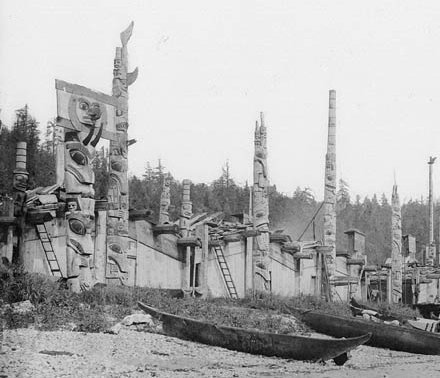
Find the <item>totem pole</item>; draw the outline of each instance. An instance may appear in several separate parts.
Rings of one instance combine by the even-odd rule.
[[[182,183],[183,188],[181,208],[181,212],[180,216],[179,225],[182,236],[185,237],[189,235],[189,222],[192,216],[192,203],[190,199],[190,188],[191,184],[190,180],[184,179]]]
[[[330,247],[331,251],[325,256],[325,261],[327,268],[330,284],[335,275],[336,249],[336,90],[329,90],[329,97],[328,131],[327,152],[325,162],[325,180],[324,203],[323,207],[324,215],[323,223],[324,233],[324,245]],[[334,288],[330,287],[330,294],[333,295]]]
[[[125,284],[128,278],[128,263],[127,259],[128,243],[128,164],[127,156],[128,146],[127,130],[128,126],[128,87],[136,80],[138,73],[137,67],[132,73],[128,73],[128,58],[127,45],[132,33],[134,23],[132,22],[127,29],[122,32],[120,36],[122,47],[116,47],[114,63],[112,93],[117,102],[116,117],[116,139],[110,141],[109,153],[110,161],[109,167],[110,177],[108,196],[109,208],[107,222],[107,256],[106,279],[112,281]]]
[[[425,265],[432,266],[434,265],[436,258],[436,249],[434,237],[434,214],[433,191],[433,165],[437,157],[430,157],[428,162],[429,168],[429,193],[428,197],[429,211],[429,240],[425,258]]]
[[[269,216],[268,189],[269,185],[267,163],[267,134],[263,114],[261,111],[260,116],[260,125],[256,121],[255,136],[254,142],[255,146],[253,169],[254,167],[253,194],[253,199],[252,203],[254,227],[259,232],[255,238],[254,249],[254,290],[259,291],[270,291],[270,281],[269,268],[270,262],[269,251],[270,253]]]
[[[181,209],[179,221],[179,226],[182,237],[188,237],[190,233],[189,228],[189,222],[192,216],[192,203],[190,199],[190,187],[191,183],[190,180],[184,179],[182,183],[183,188],[182,193]],[[189,290],[192,283],[190,282],[191,272],[191,254],[196,252],[192,251],[193,247],[187,246],[186,245],[185,249],[184,272],[182,280],[182,290]]]
[[[23,208],[25,200],[29,174],[26,169],[27,155],[26,157],[27,149],[27,142],[18,142],[16,146],[16,163],[15,168],[13,172],[13,179],[14,201],[14,216],[19,217],[23,215]]]
[[[391,274],[392,296],[393,297],[388,300],[393,303],[397,303],[401,302],[402,298],[402,240],[401,217],[401,211],[399,197],[397,191],[397,185],[395,184],[393,188],[391,204],[392,206],[392,235],[391,266]]]
[[[57,118],[57,128],[63,128],[64,141],[57,143],[57,166],[64,161],[64,171],[63,178],[59,177],[62,173],[57,168],[57,183],[62,181],[65,192],[66,209],[65,213],[66,227],[67,265],[66,269],[68,284],[71,290],[77,292],[88,289],[94,285],[93,272],[93,262],[94,244],[91,236],[94,226],[94,186],[95,179],[92,162],[95,157],[95,148],[102,136],[108,137],[113,134],[110,130],[114,127],[115,100],[111,97],[84,87],[56,80],[58,117]],[[60,157],[60,148],[64,148],[64,156]]]
[[[170,174],[168,174],[164,176],[163,180],[163,184],[160,203],[159,224],[169,224],[170,222],[169,216],[170,196],[170,192],[171,178]]]
[[[18,262],[23,263],[25,252],[24,236],[25,222],[25,211],[26,191],[28,184],[29,173],[26,168],[27,156],[27,142],[18,142],[16,146],[16,164],[13,173],[13,214],[18,220],[17,228],[18,244]],[[11,252],[6,256],[11,263],[14,258],[12,245],[11,247]],[[12,228],[9,227],[8,234],[12,236]]]

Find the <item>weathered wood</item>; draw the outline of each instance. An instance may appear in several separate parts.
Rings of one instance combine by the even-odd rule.
[[[210,240],[209,241],[209,248],[217,246],[221,246],[222,244],[222,242],[220,240],[212,239]]]
[[[332,252],[325,257],[325,261],[330,280],[335,275],[336,267],[336,182],[336,90],[329,90],[328,132],[327,151],[325,161],[325,183],[323,212],[324,244],[332,248]]]
[[[254,237],[260,234],[261,233],[257,230],[250,229],[252,230],[246,230],[242,232],[243,237],[247,238],[252,237]]]
[[[112,96],[105,94],[101,92],[95,91],[83,86],[69,83],[65,81],[56,79],[55,82],[55,89],[63,91],[73,94],[88,97],[95,98],[97,101],[117,107],[118,107],[118,102],[116,98]]]
[[[359,258],[351,258],[347,259],[347,265],[365,265],[365,259]]]
[[[190,190],[191,184],[190,180],[184,179],[182,183],[182,194],[181,211],[179,221],[179,226],[183,236],[187,236],[189,231],[190,224],[190,220],[193,214],[192,211],[192,203],[190,199]]]
[[[260,125],[256,122],[254,145],[255,147],[254,155],[252,201],[252,206],[254,227],[261,233],[255,237],[253,266],[254,276],[254,281],[253,288],[257,291],[270,291],[270,281],[269,266],[271,262],[269,255],[270,251],[269,246],[270,242],[269,229],[269,213],[268,190],[269,185],[267,161],[267,132],[264,120],[264,116],[262,112],[260,114]]]
[[[270,242],[283,243],[291,242],[292,240],[290,236],[286,234],[276,233],[278,234],[270,234]]]
[[[376,265],[367,265],[364,267],[364,271],[370,272],[374,272],[378,270],[376,269],[378,269]]]
[[[440,335],[401,326],[390,325],[354,318],[332,315],[318,311],[310,311],[306,312],[298,310],[301,314],[299,318],[316,331],[322,333],[336,337],[354,337],[369,333],[373,334],[366,344],[371,346],[413,353],[425,354],[440,355]]]
[[[359,337],[346,339],[320,339],[302,336],[275,334],[240,328],[217,325],[197,320],[174,315],[163,312],[139,302],[139,307],[147,313],[163,322],[163,329],[165,333],[171,336],[238,351],[254,354],[317,362],[336,358],[361,345],[368,341],[371,336],[367,334]]]
[[[187,247],[201,247],[201,243],[199,239],[196,237],[183,237],[177,240],[177,245]]]
[[[428,245],[426,250],[427,252],[427,256],[425,256],[425,264],[431,266],[436,263],[436,247],[434,237],[434,212],[433,189],[433,165],[436,159],[437,158],[431,156],[428,161],[429,169],[429,182],[428,205],[429,214],[428,219]]]
[[[179,228],[177,225],[173,224],[160,224],[152,227],[153,233],[156,237],[156,235],[167,234],[177,235],[179,232]]]
[[[389,302],[396,303],[400,303],[402,299],[402,267],[403,263],[402,250],[402,236],[401,213],[400,203],[396,184],[393,188],[391,204],[392,204],[392,239],[391,262],[391,272],[392,294],[391,298],[388,298]]]
[[[166,174],[163,180],[163,183],[160,202],[159,219],[159,224],[166,224],[170,222],[169,216],[170,196],[170,192],[171,178],[170,174]]]
[[[428,279],[440,279],[440,273],[429,273],[431,274],[427,274],[425,277]]]
[[[332,283],[336,286],[346,286],[352,284],[358,284],[359,282],[359,281],[358,277],[342,276],[335,276],[334,278],[333,276]]]
[[[144,220],[146,219],[151,220],[148,218],[152,215],[152,211],[150,210],[136,210],[133,209],[129,210],[129,220],[134,220],[132,221],[139,220]]]
[[[293,254],[294,259],[313,259],[313,255],[310,253],[300,252],[296,252],[298,253]]]
[[[232,234],[230,235],[225,235],[223,238],[224,241],[227,242],[237,242],[243,240],[243,238],[241,234]]]
[[[116,139],[110,140],[109,151],[109,186],[107,196],[110,205],[108,213],[106,230],[107,234],[107,253],[106,276],[107,281],[126,285],[129,281],[134,282],[133,278],[128,279],[129,272],[128,268],[129,264],[128,257],[129,242],[128,235],[129,207],[128,176],[128,137],[127,133],[129,125],[128,104],[128,88],[135,80],[137,76],[137,70],[133,73],[128,73],[128,43],[133,31],[134,23],[132,22],[120,35],[122,46],[116,47],[113,68],[112,97],[116,102],[116,111],[114,117]]]

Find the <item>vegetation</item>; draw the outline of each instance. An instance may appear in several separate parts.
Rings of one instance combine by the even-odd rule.
[[[192,298],[176,298],[171,291],[147,288],[97,285],[91,290],[77,294],[69,291],[63,283],[53,281],[49,277],[37,274],[27,273],[17,265],[0,265],[0,310],[6,327],[15,328],[31,325],[43,330],[69,329],[82,332],[105,332],[113,325],[137,309],[137,302],[141,301],[167,312],[224,325],[263,330],[268,332],[304,334],[309,332],[308,328],[298,321],[292,320],[291,315],[298,315],[302,310],[317,309],[332,314],[350,316],[351,313],[346,303],[329,303],[310,296],[290,298],[269,294],[249,295],[242,299],[234,300],[219,298],[210,298],[203,300]],[[35,308],[31,313],[17,314],[8,304],[30,300]],[[393,306],[382,309],[406,318],[418,315],[413,310],[402,306]]]

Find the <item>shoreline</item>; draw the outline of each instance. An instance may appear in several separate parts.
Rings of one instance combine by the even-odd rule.
[[[258,356],[205,345],[158,334],[123,329],[118,335],[61,331],[40,331],[30,328],[13,330],[4,330],[2,348],[0,354],[0,377],[171,377],[284,377],[288,376],[335,377],[435,377],[440,375],[440,356],[420,355],[362,346],[351,352],[351,358],[343,367],[337,366],[331,361],[324,363],[312,363],[279,358]]]

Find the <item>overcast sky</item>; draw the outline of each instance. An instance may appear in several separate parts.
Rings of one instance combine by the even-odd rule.
[[[440,155],[440,1],[434,1],[225,1],[63,1],[37,1],[1,0],[0,5],[0,117],[7,125],[13,122],[15,110],[27,103],[31,112],[43,126],[56,114],[55,78],[60,79],[111,94],[114,48],[120,45],[119,34],[133,19],[135,26],[129,46],[129,61],[131,68],[139,67],[139,78],[130,88],[129,116],[130,120],[129,137],[139,140],[129,151],[129,169],[132,174],[142,175],[147,161],[155,163],[158,157],[177,179],[188,178],[195,182],[209,182],[220,176],[222,166],[228,159],[233,177],[240,184],[252,181],[253,132],[260,110],[265,112],[268,130],[269,172],[271,183],[284,193],[291,194],[297,186],[310,187],[318,198],[323,198],[324,162],[327,135],[328,91],[335,88],[337,95],[337,175],[349,183],[352,195],[391,194],[395,171],[402,199],[426,197],[428,188],[428,157]],[[439,166],[434,164],[435,187],[440,194]]]

